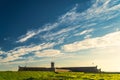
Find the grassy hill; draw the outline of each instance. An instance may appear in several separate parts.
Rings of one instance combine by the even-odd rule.
[[[106,73],[90,73],[76,72],[61,72],[57,73],[51,72],[45,72],[35,71],[37,72],[33,71],[25,71],[27,72],[23,71],[19,72],[3,71],[5,72],[0,72],[0,80],[120,80],[120,74]]]

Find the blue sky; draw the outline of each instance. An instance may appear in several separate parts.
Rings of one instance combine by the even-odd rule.
[[[1,10],[0,17],[1,17],[0,22],[0,58],[0,70],[17,70],[17,66],[19,65],[24,66],[51,66],[49,65],[51,61],[55,61],[57,67],[58,66],[94,66],[98,65],[98,67],[105,71],[120,71],[119,66],[120,68],[119,60],[120,52],[119,54],[120,44],[120,25],[120,1],[118,0],[113,1],[111,0],[78,0],[69,0],[69,2],[65,0],[58,1],[54,0],[29,0],[13,1],[15,0],[10,1],[6,0],[7,1],[1,1],[0,10]]]

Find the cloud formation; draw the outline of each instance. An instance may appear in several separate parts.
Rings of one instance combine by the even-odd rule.
[[[97,48],[102,47],[110,46],[119,44],[120,37],[119,39],[120,32],[115,32],[111,30],[111,32],[102,34],[102,37],[97,36],[95,35],[94,38],[90,38],[93,36],[91,33],[96,31],[97,32],[102,29],[103,32],[106,28],[107,29],[117,26],[117,27],[119,26],[118,22],[116,22],[114,23],[117,25],[112,25],[114,22],[107,22],[109,21],[114,18],[115,18],[120,15],[120,4],[115,4],[119,2],[119,0],[114,0],[116,1],[110,0],[93,0],[92,3],[92,5],[87,9],[81,12],[78,11],[79,7],[80,7],[79,4],[75,5],[76,6],[71,9],[72,10],[66,11],[66,13],[56,19],[56,21],[52,23],[48,23],[42,26],[43,27],[36,30],[29,31],[25,34],[19,37],[18,38],[17,43],[21,43],[26,42],[30,39],[35,38],[33,37],[42,39],[42,41],[40,42],[36,42],[39,44],[37,45],[29,45],[17,47],[12,50],[5,52],[1,50],[0,53],[1,54],[7,54],[7,57],[3,59],[1,59],[1,62],[5,62],[12,61],[23,58],[22,55],[33,53],[38,56],[40,57],[43,56],[52,56],[57,54],[61,54],[61,52],[60,50],[64,50],[64,52],[74,52],[79,51],[85,49]],[[62,46],[62,49],[60,48],[57,50],[53,48],[57,45],[59,46],[56,47],[60,47]],[[63,45],[59,45],[59,44],[61,44]],[[109,23],[109,25],[107,24]],[[96,34],[98,33],[94,33]],[[33,41],[32,43],[34,43]]]
[[[95,27],[95,25],[104,24],[104,22],[105,22],[118,16],[120,11],[120,5],[115,3],[119,2],[117,1],[119,0],[114,1],[110,0],[94,0],[92,6],[86,10],[82,12],[77,11],[78,8],[79,10],[79,4],[76,4],[75,7],[70,10],[63,15],[58,18],[54,23],[44,24],[46,25],[42,26],[44,27],[37,30],[28,31],[25,35],[21,36],[17,42],[21,43],[25,42],[30,39],[36,36],[42,36],[39,38],[41,38],[46,41],[52,40],[56,40],[56,41],[60,39],[60,38],[64,39],[63,38],[61,35],[68,35],[63,37],[67,37],[72,35],[67,33],[73,32],[73,36],[75,35],[80,36],[84,34],[85,34],[89,33],[93,31]],[[58,28],[60,29],[57,32],[53,30]],[[42,34],[40,33],[44,32],[47,31],[47,33],[46,34]],[[80,31],[86,28],[87,28],[88,29],[81,32]],[[62,37],[56,38],[54,37],[58,37],[56,36],[60,36]],[[88,35],[86,36],[84,36],[84,38],[88,37]],[[64,26],[64,28],[60,28],[60,27]]]
[[[47,57],[51,57],[49,56],[53,57],[51,56],[55,57],[53,56],[64,54],[62,53],[58,50],[53,49],[49,49],[47,50],[39,51],[35,52],[35,55],[38,57],[44,57],[42,56]]]
[[[95,48],[106,47],[116,45],[120,45],[120,31],[112,33],[110,33],[105,35],[101,37],[92,38],[83,40],[84,41],[79,41],[69,44],[64,45],[62,48],[65,52],[73,52],[82,50],[87,49]]]
[[[28,46],[24,46],[18,47],[14,49],[4,53],[5,54],[8,56],[6,57],[0,61],[1,62],[6,62],[13,61],[18,59],[22,59],[22,57],[21,56],[32,53],[34,53],[41,50],[53,47],[54,45],[54,43],[47,43],[47,44],[33,45]]]
[[[22,42],[20,43],[24,42],[30,38],[36,35],[37,34],[33,31],[29,31],[28,33],[27,31],[27,34],[21,37],[20,40],[16,41],[17,42]]]
[[[91,31],[92,33],[94,29],[93,28],[91,29],[85,30],[79,33],[75,34],[75,36],[81,36],[79,35],[89,34]]]

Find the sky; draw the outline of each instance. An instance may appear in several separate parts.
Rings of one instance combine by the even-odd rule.
[[[54,60],[56,68],[57,67],[64,67],[71,66],[69,67],[77,66],[75,67],[86,66],[96,66],[96,65],[103,71],[120,71],[120,63],[119,65],[120,57],[120,52],[119,54],[120,46],[120,1],[118,0],[68,0],[70,1],[64,0],[18,0],[20,1],[12,0],[1,0],[0,3],[0,71],[17,70],[19,65],[20,66],[33,66],[40,67],[42,66],[46,67],[50,67],[50,62]]]

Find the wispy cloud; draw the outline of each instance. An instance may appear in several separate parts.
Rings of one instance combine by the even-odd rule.
[[[51,49],[47,49],[49,50],[39,51],[35,52],[35,55],[38,57],[44,57],[42,56],[47,57],[53,56],[53,57],[58,55],[62,55],[63,53],[62,54],[59,50]]]
[[[63,20],[67,19],[67,16],[69,16],[73,15],[73,17],[76,16],[72,13],[76,13],[76,10],[77,6],[74,7],[74,8],[69,11],[65,14],[58,18],[58,20],[56,22],[47,24],[44,25],[43,28],[41,28],[37,30],[28,31],[26,34],[21,36],[18,41],[15,42],[19,42],[22,43],[33,37],[37,35],[40,36],[40,33],[47,31],[48,32],[44,35],[42,35],[42,38],[45,39],[46,39],[46,38],[51,40],[51,38],[52,38],[59,35],[64,33],[69,32],[79,27],[79,26],[74,27],[73,25],[69,26],[66,25],[69,24],[70,21],[74,21],[71,17],[68,21],[68,23],[65,23],[67,22]],[[51,31],[54,29],[59,27],[63,25],[67,27],[67,28],[62,29],[57,32],[52,33]],[[72,24],[71,22],[70,24]]]
[[[45,34],[41,36],[44,36],[43,39],[49,38],[47,37],[51,38],[67,32],[69,32],[78,28],[92,27],[98,24],[106,21],[116,17],[119,15],[120,9],[119,10],[120,6],[119,4],[115,5],[118,1],[118,0],[117,1],[107,0],[108,1],[104,0],[95,0],[94,2],[93,0],[93,5],[88,9],[86,11],[80,12],[76,10],[79,8],[79,4],[76,4],[76,6],[67,12],[63,15],[58,18],[54,23],[47,24],[43,26],[44,27],[37,30],[30,31],[29,30],[26,34],[19,38],[20,39],[16,42],[22,42],[20,43],[27,41],[29,39],[33,38],[33,37],[38,35],[39,37],[41,34],[39,33],[46,31],[51,34],[47,35],[49,34]],[[52,30],[56,29],[54,28],[59,28],[61,27],[64,26],[64,29],[61,30],[61,28],[58,32],[54,32],[53,34]],[[80,34],[78,33],[80,35],[86,33],[84,32]],[[77,28],[73,27],[75,26],[79,26]]]
[[[30,38],[36,35],[37,34],[33,31],[29,31],[29,32],[26,33],[28,34],[21,36],[23,37],[19,38],[21,39],[15,42],[22,42],[20,43],[24,42]]]
[[[120,45],[120,41],[119,43],[120,39],[120,36],[119,38],[120,32],[119,30],[118,32],[110,33],[102,37],[98,37],[89,39],[84,39],[86,40],[76,42],[69,44],[64,45],[62,48],[65,52],[72,52],[81,50],[94,48],[103,47],[111,46],[116,45]]]
[[[89,34],[85,36],[84,39],[88,39],[93,36]]]
[[[85,30],[79,33],[75,34],[75,36],[81,36],[79,35],[89,34],[91,31],[92,33],[94,29],[93,28],[91,29]]]
[[[47,24],[43,26],[43,29],[35,30],[29,31],[24,35],[22,35],[18,41],[15,42],[20,42],[20,43],[24,42],[33,37],[36,35],[40,34],[41,32],[48,31],[55,28],[60,24],[56,22],[56,23],[51,24]]]
[[[6,57],[0,61],[1,62],[7,62],[12,61],[23,58],[20,56],[25,55],[31,53],[33,53],[44,49],[53,47],[54,45],[54,43],[47,43],[45,44],[36,45],[24,46],[18,47],[14,49],[4,53],[5,54],[7,54],[7,57]],[[2,50],[1,52],[3,53]]]
[[[119,4],[117,5],[113,5],[115,4],[119,1],[114,2],[116,1],[109,0],[105,1],[107,0],[96,0],[95,4],[93,4],[93,6],[86,11],[87,12],[83,14],[87,16],[85,18],[89,19],[93,19],[93,21],[96,20],[104,21],[105,19],[105,21],[115,17],[119,15],[119,13],[115,13],[120,11],[120,9],[119,11],[120,5]]]

